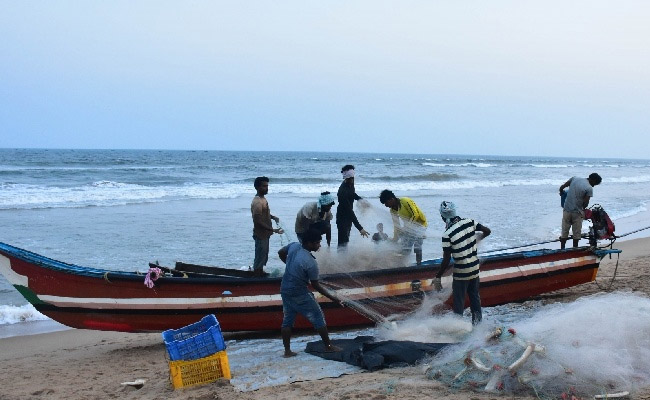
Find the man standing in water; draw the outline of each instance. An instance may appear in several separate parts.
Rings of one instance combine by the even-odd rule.
[[[593,187],[600,184],[603,179],[596,173],[592,173],[586,178],[573,177],[559,187],[560,196],[562,196],[565,188],[569,187],[564,204],[560,239],[561,249],[564,249],[569,236],[569,229],[572,229],[573,247],[577,247],[581,237],[582,225],[585,216],[584,209],[588,206],[590,198],[593,196]]]
[[[362,198],[356,194],[354,184],[355,169],[353,165],[345,165],[341,171],[343,179],[337,194],[339,204],[338,205],[336,215],[336,220],[338,235],[338,247],[343,248],[348,245],[352,225],[354,225],[363,237],[368,237],[369,233],[362,228],[353,210],[353,204],[354,200],[361,200]]]
[[[281,328],[281,334],[284,347],[284,357],[291,357],[297,354],[290,349],[290,341],[295,318],[298,313],[302,315],[312,324],[319,334],[325,345],[325,351],[330,352],[342,351],[331,343],[322,310],[308,286],[310,284],[317,291],[337,304],[342,306],[341,300],[322,286],[319,281],[319,273],[317,261],[311,253],[319,250],[321,246],[321,234],[317,230],[309,229],[302,236],[302,243],[292,242],[278,251],[279,258],[287,265],[282,279],[280,292],[283,304],[283,311],[284,315]]]
[[[269,245],[269,238],[274,233],[282,234],[283,230],[279,228],[275,230],[272,225],[271,220],[279,222],[279,218],[271,214],[269,206],[265,196],[268,192],[269,184],[269,177],[262,176],[255,179],[254,186],[257,192],[251,203],[251,211],[253,222],[253,238],[255,242],[255,256],[253,264],[253,275],[257,277],[263,277],[269,274],[264,272],[263,268],[268,261]]]
[[[440,206],[440,215],[447,228],[442,235],[443,259],[439,270],[433,283],[436,290],[442,290],[441,279],[443,274],[449,266],[451,258],[454,258],[452,290],[453,304],[453,312],[462,315],[465,307],[465,296],[469,296],[472,319],[472,324],[477,325],[482,319],[481,303],[479,291],[479,260],[477,254],[477,240],[475,235],[476,231],[482,232],[484,238],[490,235],[491,230],[471,219],[457,217],[455,205],[449,201],[443,201]]]
[[[379,198],[381,203],[390,208],[394,229],[393,241],[401,240],[402,250],[402,254],[407,255],[412,247],[416,256],[416,264],[420,266],[422,259],[422,247],[423,241],[426,235],[427,220],[424,214],[412,199],[405,197],[397,198],[392,191],[386,189],[382,191]]]

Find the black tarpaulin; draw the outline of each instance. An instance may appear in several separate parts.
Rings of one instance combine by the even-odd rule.
[[[308,342],[305,352],[330,360],[344,362],[372,371],[387,368],[414,365],[425,357],[434,355],[448,343],[426,343],[407,341],[398,341],[392,340],[375,342],[373,336],[359,336],[353,339],[342,339],[332,340],[332,344],[341,348],[341,352],[326,352],[322,341]]]

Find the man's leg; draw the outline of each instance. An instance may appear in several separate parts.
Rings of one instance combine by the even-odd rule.
[[[346,247],[349,241],[350,234],[351,230],[352,222],[350,221],[339,220],[337,222],[338,238],[338,242],[337,247],[341,248]]]
[[[581,214],[575,213],[572,217],[572,225],[573,243],[573,247],[578,247],[579,245],[579,241],[581,237],[582,229],[582,225],[583,219]]]
[[[291,350],[290,345],[290,341],[292,333],[292,328],[290,327],[282,327],[281,330],[281,334],[284,347],[285,351],[284,352],[284,357],[292,357],[298,354],[292,351]]]
[[[292,351],[291,352],[290,341],[292,334],[292,327],[294,323],[295,319],[296,313],[293,300],[290,296],[286,296],[282,293],[281,295],[283,306],[283,319],[281,327],[281,332],[282,340],[284,348],[284,358],[291,357],[298,354]]]
[[[414,244],[414,252],[416,256],[416,265],[420,266],[422,261],[422,249],[423,239],[421,238],[416,238]]]
[[[263,269],[262,258],[262,248],[263,246],[260,239],[253,235],[253,237],[255,245],[255,252],[253,264],[253,271],[257,271]]]
[[[482,318],[481,302],[480,297],[480,281],[478,277],[469,281],[467,291],[469,297],[470,303],[470,307],[472,315],[472,324],[476,325],[481,322]]]
[[[334,352],[343,351],[340,347],[332,345],[331,341],[328,334],[327,326],[323,326],[317,329],[317,330],[325,346],[326,351],[329,352]]]
[[[454,279],[452,282],[452,287],[453,309],[454,313],[462,315],[465,307],[465,299],[467,291],[467,281]]]
[[[264,272],[263,268],[268,261],[269,245],[270,240],[268,239],[255,239],[255,258],[253,266],[254,276],[264,276]]]
[[[560,241],[561,249],[565,249],[566,243],[568,239],[569,234],[569,230],[571,226],[571,214],[565,211],[563,211],[563,213],[561,225],[561,230]]]

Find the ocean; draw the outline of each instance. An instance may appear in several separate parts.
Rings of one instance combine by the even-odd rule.
[[[591,204],[601,204],[616,223],[618,235],[642,228],[650,191],[650,160],[461,155],[292,152],[12,149],[0,149],[0,241],[63,261],[89,267],[147,272],[149,261],[173,267],[175,261],[239,268],[252,265],[254,249],[250,205],[255,192],[253,181],[256,176],[270,177],[270,189],[267,197],[272,213],[278,216],[286,234],[272,236],[268,270],[281,268],[282,264],[275,254],[281,246],[295,239],[294,224],[296,213],[305,202],[315,201],[322,190],[336,193],[341,182],[340,168],[346,164],[356,165],[356,192],[369,201],[370,206],[356,211],[361,223],[371,235],[380,221],[390,235],[393,226],[388,211],[377,199],[382,189],[390,189],[399,197],[411,197],[427,215],[429,226],[423,248],[424,259],[441,257],[440,236],[444,227],[437,210],[442,199],[456,202],[460,215],[472,218],[491,228],[493,234],[482,243],[482,251],[505,248],[553,240],[559,236],[561,213],[558,187],[572,176],[586,177],[594,171],[603,177],[602,184],[595,188]],[[46,318],[33,311],[15,289],[0,276],[0,325],[22,323]],[[368,246],[369,239],[363,239],[353,227],[350,246]],[[332,248],[320,251],[336,251],[336,230],[333,224]],[[558,248],[557,242],[547,247]]]

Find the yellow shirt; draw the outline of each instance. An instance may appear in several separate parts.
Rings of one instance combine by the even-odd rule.
[[[394,229],[394,236],[396,239],[401,231],[408,234],[419,235],[422,230],[427,227],[427,221],[424,214],[415,203],[412,199],[405,197],[401,197],[399,200],[400,205],[397,211],[391,209],[391,214],[393,219]],[[405,222],[403,227],[400,223],[401,218]]]

